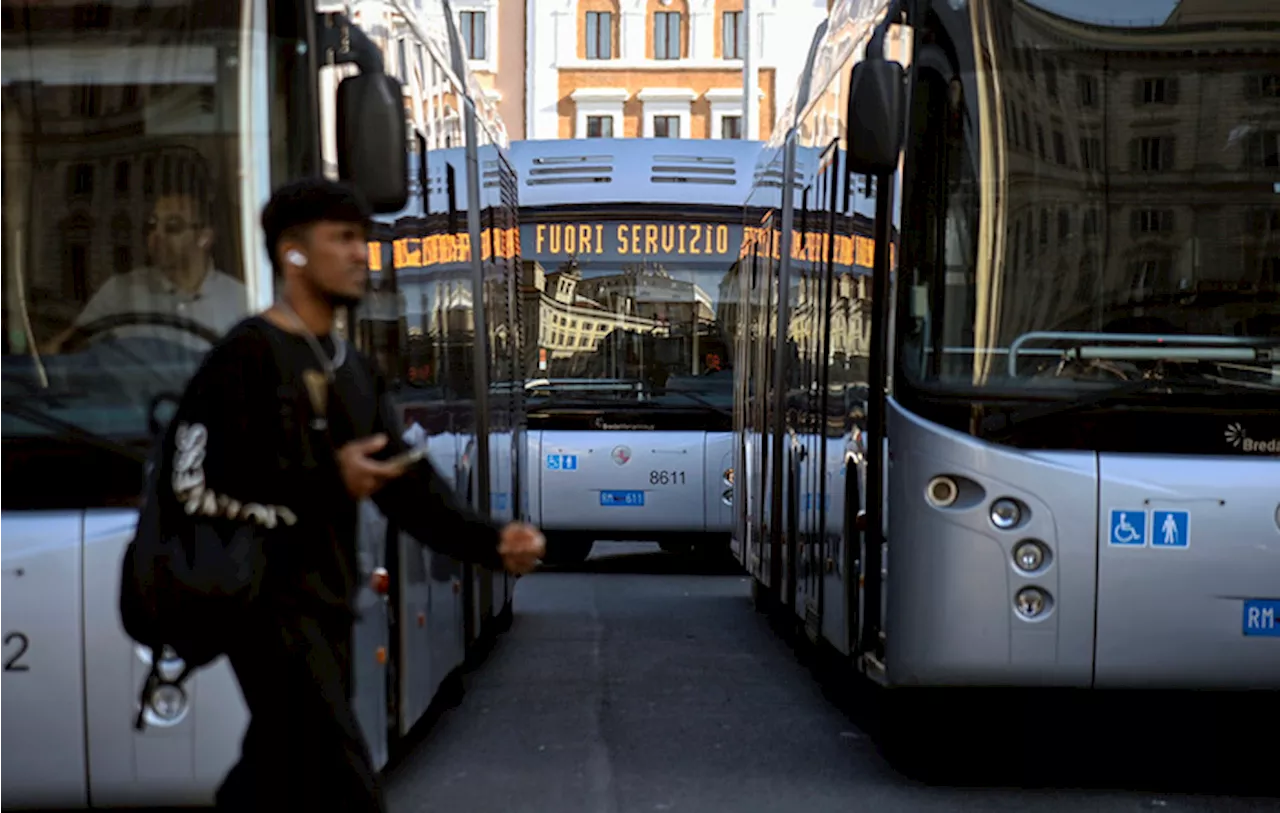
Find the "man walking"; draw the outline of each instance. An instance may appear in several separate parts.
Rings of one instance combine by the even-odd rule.
[[[284,283],[279,304],[234,326],[208,356],[188,386],[165,442],[160,483],[173,486],[160,491],[188,521],[213,523],[227,537],[254,523],[263,541],[265,566],[248,621],[228,655],[251,714],[240,757],[217,793],[218,808],[237,811],[328,810],[356,813],[385,810],[379,783],[351,705],[351,637],[359,569],[356,554],[358,501],[370,497],[394,523],[437,552],[497,570],[529,573],[546,547],[539,531],[520,523],[497,529],[464,506],[429,463],[394,460],[405,448],[373,364],[332,332],[336,308],[358,304],[366,287],[368,206],[351,188],[318,178],[289,183],[274,194],[261,215],[271,263]]]

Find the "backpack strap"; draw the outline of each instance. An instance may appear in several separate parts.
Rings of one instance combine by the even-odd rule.
[[[330,438],[326,416],[330,385],[320,375],[317,381],[313,380],[312,371],[307,371],[301,375],[289,350],[288,338],[280,329],[268,325],[264,332],[271,348],[274,365],[278,374],[278,392],[283,433],[289,450],[299,450],[301,454],[300,462],[305,467],[324,465],[333,457],[334,452]]]

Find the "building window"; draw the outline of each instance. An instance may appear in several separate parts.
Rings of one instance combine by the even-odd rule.
[[[1097,104],[1097,82],[1095,77],[1082,74],[1077,77],[1079,92],[1080,104],[1084,107],[1095,107]]]
[[[1139,209],[1132,212],[1131,230],[1134,235],[1168,233],[1175,230],[1174,210],[1158,209]]]
[[[1083,167],[1088,170],[1100,170],[1102,167],[1102,144],[1100,139],[1095,137],[1084,137],[1080,139],[1080,154]]]
[[[742,116],[736,115],[726,115],[721,120],[721,138],[735,140],[742,139],[743,133]]]
[[[1058,95],[1057,73],[1055,64],[1050,59],[1045,59],[1043,63],[1043,72],[1047,96],[1052,99],[1056,99]]]
[[[1176,78],[1148,78],[1139,81],[1137,88],[1138,97],[1137,102],[1141,104],[1176,104],[1178,87]]]
[[[70,169],[67,176],[68,182],[68,196],[84,195],[89,196],[93,195],[94,179],[94,167],[89,164],[77,164]]]
[[[1245,140],[1245,157],[1247,166],[1254,168],[1280,168],[1280,131],[1274,130],[1250,133]]]
[[[128,161],[119,161],[115,166],[114,188],[117,193],[124,194],[129,193],[131,184],[131,167]]]
[[[592,115],[587,117],[586,134],[588,138],[613,138],[613,116]]]
[[[1082,234],[1088,237],[1097,236],[1100,230],[1100,212],[1096,209],[1088,209],[1083,213],[1082,224]]]
[[[486,13],[482,11],[463,11],[461,15],[461,32],[469,60],[486,60]]]
[[[722,16],[722,59],[743,59],[743,12],[739,11],[725,12]]]
[[[681,14],[677,12],[656,12],[655,16],[654,39],[654,58],[660,60],[675,60],[681,58]]]
[[[586,12],[586,59],[612,59],[612,12]]]
[[[653,121],[654,125],[654,137],[659,138],[680,138],[680,120],[678,116],[671,116],[655,116]]]
[[[1173,160],[1174,139],[1171,135],[1162,137],[1141,137],[1131,141],[1131,165],[1134,170],[1147,172],[1166,171],[1173,169]]]
[[[1280,74],[1253,74],[1245,77],[1245,96],[1250,99],[1271,98],[1280,98]]]
[[[127,245],[118,245],[114,247],[113,256],[113,269],[116,274],[124,274],[133,269],[133,259],[132,248]]]
[[[1055,160],[1057,164],[1065,166],[1068,165],[1068,159],[1066,142],[1062,132],[1055,129],[1052,135]]]

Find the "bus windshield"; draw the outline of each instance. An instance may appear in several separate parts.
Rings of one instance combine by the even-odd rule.
[[[3,6],[4,303],[3,440],[55,433],[58,420],[119,441],[147,438],[150,406],[159,396],[179,394],[201,356],[248,308],[239,241],[240,110],[235,72],[240,45],[238,4],[191,1],[144,12],[132,4],[55,5],[6,2]]]
[[[1275,392],[1280,386],[1280,73],[1273,23],[1248,3],[1144,3],[1155,19],[1119,20],[1113,3],[1019,2],[972,6],[973,37],[950,57],[951,76],[924,66],[918,72],[902,212],[903,244],[897,315],[901,368],[910,382],[952,391],[1057,391],[1069,395],[1152,378],[1201,393]]]
[[[536,260],[525,260],[525,326],[530,357],[526,366],[531,404],[536,405],[539,399],[633,401],[690,405],[709,401],[722,408],[732,407],[732,340],[721,321],[721,302],[730,296],[722,287],[731,283],[726,262],[648,261],[639,257],[633,261],[568,260],[548,268]]]

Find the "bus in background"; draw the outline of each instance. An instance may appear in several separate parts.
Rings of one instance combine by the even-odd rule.
[[[500,155],[506,140],[499,123],[475,96],[444,2],[422,3],[422,27],[406,31],[405,50],[371,40],[346,17],[298,0],[178,0],[141,9],[134,3],[40,4],[3,0],[4,294],[3,435],[4,805],[53,808],[205,804],[237,755],[246,720],[240,693],[224,659],[199,672],[179,692],[163,685],[147,700],[145,730],[134,730],[137,694],[150,668],[148,654],[124,636],[117,609],[121,555],[135,528],[145,455],[203,354],[232,324],[272,303],[276,289],[257,221],[271,189],[291,178],[322,173],[352,178],[379,212],[375,240],[395,234],[429,241],[441,203],[408,182],[424,153],[429,168],[453,166],[462,186],[479,186],[475,163],[422,146]],[[509,587],[492,574],[465,571],[401,539],[371,505],[363,507],[359,539],[363,589],[354,641],[356,711],[379,767],[464,659],[482,614],[500,621]],[[446,472],[459,470],[469,447],[480,448],[459,484],[479,479],[492,492],[514,493],[518,467],[487,464],[484,449],[503,445],[522,414],[493,415],[509,401],[491,397],[488,335],[458,367],[471,390],[448,394],[460,453],[435,462]],[[342,328],[392,372],[397,399],[406,413],[415,395],[397,370],[402,355],[377,317],[389,280],[375,272],[370,299]],[[515,205],[473,193],[453,215],[472,230],[488,219],[513,224]],[[467,256],[462,277],[476,291],[492,278],[514,279],[512,267]],[[500,308],[488,310],[486,332],[512,334]],[[476,507],[487,510],[485,487],[467,490]],[[396,30],[366,10],[369,30]],[[174,676],[182,666],[175,658],[161,672]],[[404,106],[422,97],[430,82],[429,104]]]
[[[519,333],[515,307],[519,252],[516,188],[505,125],[467,67],[465,47],[454,26],[446,21],[448,5],[436,3],[419,12],[419,23],[405,5],[383,10],[401,16],[410,35],[395,59],[403,69],[407,100],[412,99],[409,174],[412,197],[405,209],[377,219],[370,240],[371,291],[354,318],[365,347],[380,362],[404,426],[406,441],[427,446],[429,459],[469,503],[498,522],[521,516],[519,453],[523,420],[516,356]],[[397,712],[384,748],[405,735],[484,633],[509,623],[514,578],[432,555],[414,539],[392,528],[381,565],[398,576],[390,581],[387,604],[390,635],[389,707]],[[385,16],[364,22],[376,30],[392,26]],[[375,701],[371,693],[361,696],[373,712]]]
[[[796,169],[781,190],[758,187],[751,204],[769,209],[763,244],[737,289],[754,321],[738,330],[738,433],[748,458],[736,465],[763,478],[736,483],[741,549],[762,603],[795,618],[797,628],[908,702],[890,709],[922,708],[925,687],[1032,687],[1268,690],[1280,689],[1280,566],[1270,552],[1280,531],[1275,405],[1280,398],[1280,278],[1277,134],[1266,118],[1280,113],[1275,10],[1170,1],[1164,22],[1089,22],[1035,3],[857,2],[838,2],[816,44],[805,84],[761,162]],[[869,215],[872,263],[850,280],[837,255],[839,234]],[[862,313],[861,367],[837,393],[837,345],[848,310]],[[942,716],[920,737],[891,714],[891,741],[922,751],[951,746]],[[791,225],[817,208],[831,225],[816,269]],[[811,320],[808,289],[815,271],[826,303]],[[874,207],[846,205],[869,174]]]
[[[584,561],[596,540],[657,540],[666,550],[724,549],[730,521],[732,379],[735,359],[721,321],[727,280],[741,241],[741,211],[760,143],[728,140],[594,139],[518,142],[511,149],[520,183],[522,277],[520,299],[528,438],[527,468],[530,518],[547,534],[550,563]]]

